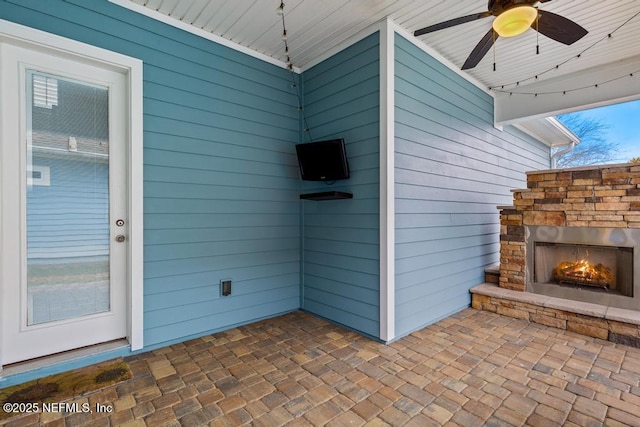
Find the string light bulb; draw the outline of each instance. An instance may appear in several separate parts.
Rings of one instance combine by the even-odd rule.
[[[286,59],[284,66],[290,71],[294,71],[293,64],[290,57],[290,52],[287,40],[288,40],[288,34],[286,28],[285,21],[284,6],[284,2],[281,0],[280,5],[276,10],[277,14],[281,17],[282,25],[283,28],[282,37],[281,37],[284,42],[284,52]]]
[[[290,55],[290,51],[287,40],[288,36],[286,28],[284,8],[284,2],[281,0],[280,5],[276,10],[278,16],[280,16],[283,30],[282,35],[282,39],[284,42],[284,52],[286,59],[284,63],[286,68],[290,73],[292,81],[291,87],[295,89],[296,94],[298,101],[298,105],[297,110],[301,112],[301,116],[304,124],[304,132],[308,135],[309,141],[313,140],[304,109],[303,104],[302,96],[297,87],[294,67]]]

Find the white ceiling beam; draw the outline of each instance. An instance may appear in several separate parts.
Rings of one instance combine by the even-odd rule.
[[[496,125],[502,126],[526,119],[532,119],[603,106],[640,99],[640,55],[608,64],[587,69],[556,78],[548,79],[538,83],[503,89],[495,95],[494,118]],[[512,95],[507,91],[512,90]],[[579,90],[573,89],[584,88]]]

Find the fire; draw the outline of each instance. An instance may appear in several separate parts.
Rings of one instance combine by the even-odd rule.
[[[589,274],[593,271],[593,267],[591,265],[587,260],[583,259],[575,263],[575,270],[576,274],[581,273],[585,274]]]
[[[565,261],[561,262],[553,271],[553,276],[555,280],[561,283],[580,284],[591,286],[595,286],[607,288],[615,285],[615,276],[612,270],[600,263],[594,265],[584,258],[575,262]]]

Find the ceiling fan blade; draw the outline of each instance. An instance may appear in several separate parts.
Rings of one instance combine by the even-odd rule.
[[[414,32],[414,36],[418,36],[436,31],[469,22],[486,17],[491,16],[491,12],[485,11],[487,12],[478,13],[465,16],[453,19],[446,21],[433,25],[420,29]]]
[[[586,35],[588,31],[573,21],[562,16],[543,10],[539,10],[539,16],[537,26],[538,31],[542,34],[552,39],[567,45],[571,45]],[[530,28],[536,29],[536,22],[534,22]]]
[[[493,45],[495,40],[499,37],[494,32],[493,28],[491,28],[480,41],[475,47],[463,65],[461,69],[465,70],[473,68],[479,63]]]

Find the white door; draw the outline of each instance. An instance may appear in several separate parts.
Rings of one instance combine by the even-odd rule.
[[[126,337],[127,333],[127,190],[128,186],[126,169],[127,137],[126,76],[120,73],[71,59],[10,45],[2,45],[1,83],[3,126],[0,144],[0,246],[0,284],[2,311],[2,365]]]

